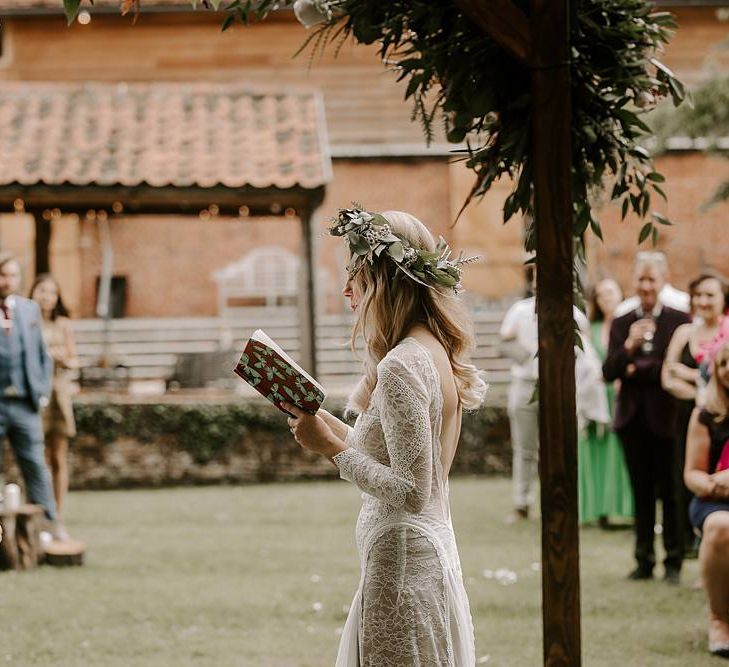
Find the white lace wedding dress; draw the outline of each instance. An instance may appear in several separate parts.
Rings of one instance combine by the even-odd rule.
[[[449,511],[448,484],[441,463],[440,435],[443,403],[438,372],[429,351],[413,338],[405,338],[379,363],[377,384],[368,409],[359,415],[345,442],[350,447],[333,458],[343,478],[354,483],[365,493],[355,533],[361,564],[361,578],[342,634],[336,667],[473,667],[475,660],[473,627]]]

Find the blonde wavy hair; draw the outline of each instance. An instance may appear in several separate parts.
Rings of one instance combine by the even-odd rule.
[[[713,363],[714,370],[708,383],[706,393],[705,408],[714,418],[717,423],[722,421],[729,416],[729,389],[719,381],[717,370],[718,366],[729,363],[729,339],[718,348]]]
[[[366,261],[352,278],[353,287],[360,293],[356,320],[352,332],[351,345],[354,352],[357,339],[361,336],[365,343],[364,375],[349,398],[348,411],[361,412],[367,408],[377,381],[377,365],[406,335],[415,324],[424,324],[443,346],[448,354],[460,402],[465,409],[476,410],[482,405],[487,387],[482,374],[470,361],[470,355],[475,345],[472,321],[461,299],[451,291],[439,288],[432,288],[419,284],[397,269],[395,263],[382,256],[371,265]],[[434,250],[436,243],[426,226],[411,214],[397,211],[382,212],[393,232],[404,237],[415,249]]]

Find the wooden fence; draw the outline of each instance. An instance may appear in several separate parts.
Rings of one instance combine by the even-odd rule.
[[[211,376],[235,380],[225,372],[232,367],[244,342],[255,329],[262,328],[295,359],[299,359],[300,333],[294,312],[262,308],[254,309],[235,319],[207,318],[128,318],[111,320],[107,323],[99,319],[74,320],[73,325],[83,375],[99,365],[103,358],[109,366],[119,368],[130,381],[169,381],[185,360],[223,358],[224,371],[211,370]],[[343,389],[353,386],[358,376],[359,363],[349,347],[349,336],[352,324],[351,315],[323,315],[318,319],[316,337],[319,381],[325,386]],[[503,397],[509,376],[509,362],[498,354],[496,347],[499,327],[505,310],[504,305],[476,311],[474,317],[477,346],[473,361],[480,368],[486,371],[495,396]]]

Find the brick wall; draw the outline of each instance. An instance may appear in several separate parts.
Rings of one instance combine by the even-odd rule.
[[[724,159],[695,152],[670,154],[657,160],[657,167],[666,177],[665,189],[669,194],[668,204],[654,200],[655,209],[668,215],[675,223],[672,227],[661,226],[658,249],[665,251],[669,260],[672,284],[686,290],[688,282],[702,270],[711,267],[729,276],[729,203],[718,205],[703,211],[702,207],[722,180],[729,180],[729,163]],[[596,278],[609,276],[616,278],[627,292],[632,292],[631,274],[641,222],[630,217],[620,223],[620,209],[612,204],[600,210],[598,216],[603,228],[605,243],[591,237],[589,251],[592,275]],[[652,248],[649,240],[640,247],[647,249]]]
[[[184,15],[143,15],[137,25],[117,16],[94,16],[89,26],[66,27],[62,16],[7,20],[5,26],[6,44],[0,63],[0,79],[133,81],[166,80],[236,80],[258,85],[310,85],[323,90],[330,138],[335,147],[384,144],[422,145],[421,128],[410,120],[410,103],[402,100],[403,86],[394,83],[394,74],[384,71],[374,49],[346,44],[335,60],[331,51],[310,65],[306,57],[291,58],[306,34],[289,14],[257,26],[220,33],[217,17],[199,13]],[[484,262],[470,267],[464,281],[469,292],[488,297],[516,296],[522,289],[521,223],[516,219],[503,228],[500,209],[510,184],[500,183],[484,199],[467,210],[455,229],[449,229],[471,181],[462,163],[449,165],[446,157],[419,159],[337,159],[325,202],[318,214],[321,231],[328,216],[354,199],[374,209],[393,208],[410,211],[459,248],[485,256]],[[129,277],[128,316],[212,315],[216,312],[215,291],[210,272],[240,257],[258,244],[279,243],[293,249],[301,242],[296,221],[205,222],[194,218],[142,218],[114,221],[116,273]],[[722,252],[727,206],[703,212],[699,208],[728,169],[724,161],[696,154],[673,154],[658,161],[668,177],[669,211],[677,226],[665,230],[661,245],[672,259],[674,283],[682,286],[706,264],[728,271]],[[729,26],[719,21],[714,7],[675,8],[680,28],[664,59],[691,84],[727,67],[729,51],[716,48],[729,34]],[[58,220],[52,247],[52,265],[76,314],[92,316],[99,263],[98,238],[89,223]],[[636,249],[637,225],[616,225],[617,211],[611,206],[598,214],[605,223],[606,244],[589,241],[593,276],[614,275],[628,288],[630,263]],[[319,264],[326,269],[322,301],[330,312],[343,308],[338,294],[343,278],[344,253],[340,242],[317,238]],[[27,222],[4,216],[0,224],[2,246],[15,248],[26,260],[28,271],[32,271],[32,243]]]

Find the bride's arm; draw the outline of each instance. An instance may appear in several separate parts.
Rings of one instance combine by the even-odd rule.
[[[380,418],[390,465],[381,463],[362,451],[349,447],[334,456],[332,460],[339,468],[341,477],[356,484],[363,491],[394,507],[401,507],[410,512],[416,513],[422,511],[430,497],[432,478],[432,439],[429,409],[430,397],[425,384],[419,375],[415,363],[406,363],[395,358],[386,358],[378,368],[378,386]]]
[[[345,441],[352,430],[352,428],[344,422],[333,415],[321,407],[317,413],[332,431],[340,440]]]

